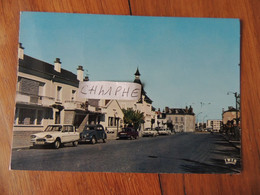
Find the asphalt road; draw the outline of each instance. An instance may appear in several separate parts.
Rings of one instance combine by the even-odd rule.
[[[59,149],[46,148],[20,149],[12,151],[12,160],[11,169],[28,170],[70,171],[103,172],[128,172],[151,173],[239,173],[240,169],[240,151],[234,147],[221,136],[217,134],[201,133],[183,133],[167,136],[150,137],[140,138],[136,140],[108,140],[106,144],[101,142],[94,145],[88,144],[81,144],[74,148],[70,143]],[[226,158],[235,158],[237,161],[236,165],[226,165],[224,159]]]

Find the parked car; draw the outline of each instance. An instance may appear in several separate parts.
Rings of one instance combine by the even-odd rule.
[[[39,145],[48,145],[52,144],[56,149],[60,148],[61,144],[67,143],[71,143],[75,146],[78,146],[79,134],[80,133],[76,132],[76,128],[72,125],[65,125],[59,124],[61,125],[56,124],[58,125],[48,125],[44,131],[39,133],[33,134],[30,136],[32,145],[34,146]]]
[[[159,135],[171,135],[171,130],[167,129],[159,129],[158,132]]]
[[[143,138],[144,137],[148,136],[152,136],[153,137],[158,135],[158,132],[156,130],[149,128],[145,128],[142,133]]]
[[[136,139],[138,138],[138,134],[137,130],[133,129],[135,128],[128,127],[127,128],[123,128],[121,132],[118,133],[118,138],[121,139],[125,139],[123,138],[128,139]]]
[[[79,142],[89,142],[93,144],[97,143],[100,140],[102,140],[104,144],[105,143],[107,138],[107,134],[106,134],[102,125],[86,125],[83,130],[80,134],[80,138]]]

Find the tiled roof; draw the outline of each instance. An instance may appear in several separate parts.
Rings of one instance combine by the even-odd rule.
[[[54,70],[54,65],[48,63],[31,57],[27,55],[24,55],[24,59],[19,59],[19,72],[21,72],[29,74],[43,78],[49,80],[53,80],[54,82],[58,82],[78,87],[79,82],[77,79],[77,75],[71,72],[61,68],[61,72],[58,72]]]

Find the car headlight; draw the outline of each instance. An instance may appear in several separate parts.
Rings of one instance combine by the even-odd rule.
[[[50,138],[52,138],[52,135],[46,135],[45,137],[49,139]]]
[[[34,135],[29,136],[33,139],[37,137]]]

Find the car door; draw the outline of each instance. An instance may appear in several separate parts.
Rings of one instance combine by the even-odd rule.
[[[103,134],[102,136],[103,132],[102,130],[103,130],[101,126],[97,126],[97,130],[96,128],[97,134],[97,138],[98,140],[103,138]]]
[[[62,128],[61,135],[62,133],[61,137],[61,141],[64,143],[69,141],[69,135],[68,126],[64,125]]]

